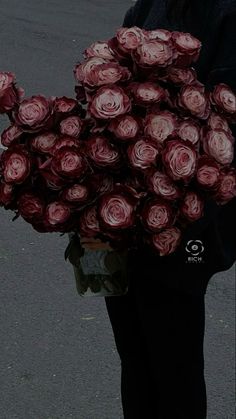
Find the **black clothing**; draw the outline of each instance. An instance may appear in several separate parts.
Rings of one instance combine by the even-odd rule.
[[[230,202],[223,206],[218,206],[211,200],[207,203],[204,217],[190,225],[184,233],[182,244],[177,251],[168,256],[160,257],[154,252],[145,246],[134,252],[130,252],[129,264],[132,275],[153,276],[157,284],[175,289],[180,289],[193,294],[205,294],[209,280],[215,273],[229,269],[236,260],[236,197]],[[173,23],[168,21],[166,14],[165,0],[139,0],[127,13],[123,25],[124,27],[138,26],[148,30],[160,28],[190,32],[202,41],[202,51],[198,62],[195,66],[199,80],[205,83],[210,90],[215,83],[224,82],[236,90],[236,0],[207,0],[203,1],[193,0],[192,5],[184,24]],[[189,240],[201,240],[205,250],[200,256],[202,260],[195,260],[189,259],[189,254],[186,250],[186,246]],[[233,130],[236,137],[236,130],[234,126]],[[236,156],[234,164],[236,168]]]

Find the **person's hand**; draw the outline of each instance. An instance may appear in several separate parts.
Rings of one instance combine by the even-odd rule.
[[[112,250],[112,249],[108,242],[103,242],[99,239],[83,237],[81,237],[80,240],[81,245],[84,249],[91,250]]]

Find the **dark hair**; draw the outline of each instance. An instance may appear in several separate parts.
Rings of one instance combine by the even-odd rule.
[[[183,22],[185,19],[187,13],[191,4],[191,0],[166,0],[167,6],[167,15],[170,21],[172,21],[177,22],[175,21]]]

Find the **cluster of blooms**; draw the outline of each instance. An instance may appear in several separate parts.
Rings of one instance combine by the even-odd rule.
[[[29,222],[38,232],[69,232],[76,231],[85,236],[94,236],[111,242],[113,246],[132,246],[143,240],[163,255],[171,254],[180,243],[182,230],[190,223],[203,217],[205,201],[212,197],[219,205],[229,202],[236,194],[236,171],[232,164],[234,157],[234,139],[229,125],[236,121],[236,95],[226,84],[218,84],[212,92],[207,92],[204,85],[198,81],[192,65],[198,59],[201,47],[200,41],[189,34],[163,30],[147,31],[135,27],[119,29],[115,37],[106,42],[96,42],[83,53],[85,60],[76,66],[74,72],[76,80],[76,99],[64,97],[47,98],[41,95],[22,99],[22,89],[17,88],[13,74],[0,72],[0,113],[8,113],[11,125],[1,134],[1,144],[6,147],[0,158],[0,205],[12,210]]]

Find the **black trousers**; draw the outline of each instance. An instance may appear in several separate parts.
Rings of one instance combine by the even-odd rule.
[[[128,292],[125,296],[106,297],[105,300],[121,362],[121,396],[124,415],[124,419],[206,419],[206,389],[204,377],[204,354],[203,350],[205,322],[205,306],[204,295],[196,295],[186,294],[178,290],[162,289],[153,293],[151,288],[147,289],[143,287],[142,281],[130,277],[130,287]]]

